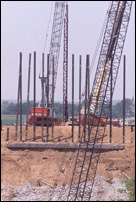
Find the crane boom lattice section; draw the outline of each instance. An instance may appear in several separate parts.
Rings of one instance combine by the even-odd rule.
[[[90,97],[89,98],[90,114],[93,118],[91,126],[88,129],[88,137],[87,142],[83,143],[83,139],[84,133],[82,136],[77,155],[74,169],[70,187],[67,199],[69,201],[89,201],[91,197],[92,189],[96,173],[99,158],[100,154],[100,150],[95,150],[95,144],[99,144],[100,148],[101,148],[105,132],[105,126],[100,128],[98,123],[97,127],[93,126],[93,122],[95,117],[99,118],[99,122],[101,117],[104,116],[108,119],[110,107],[110,87],[111,81],[110,83],[111,68],[112,66],[112,95],[114,90],[120,62],[124,44],[131,12],[132,1],[112,1],[111,8],[110,6],[109,14],[101,48],[100,55],[98,61],[96,72]],[[93,150],[89,153],[88,148],[89,144],[93,144]],[[85,151],[81,149],[82,144],[86,144],[86,149]]]
[[[61,37],[62,33],[63,25],[65,10],[65,6],[66,2],[64,1],[55,1],[55,8],[53,21],[52,32],[50,45],[49,56],[49,102],[51,105],[52,101],[52,59],[54,55],[54,92],[55,90],[57,75],[58,66],[59,58],[60,49]]]

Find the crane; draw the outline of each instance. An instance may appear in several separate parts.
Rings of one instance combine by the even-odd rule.
[[[52,95],[53,91],[55,92],[56,81],[57,79],[57,74],[59,58],[60,48],[61,40],[63,25],[65,14],[65,10],[67,6],[67,1],[55,1],[55,7],[53,21],[51,39],[49,53],[49,72],[48,72],[46,77],[43,76],[39,77],[41,79],[41,83],[43,82],[45,87],[44,96],[44,125],[48,124],[47,123],[47,110],[48,108],[49,119],[50,117],[49,124],[52,124],[51,120],[52,114],[52,108],[51,110],[52,102]],[[41,101],[36,109],[36,125],[41,125],[42,121],[42,101]],[[29,118],[28,122],[29,124],[33,124],[33,114],[34,108],[31,108],[31,118]],[[54,58],[54,82],[52,83],[52,73],[53,60],[53,56]],[[60,120],[59,122],[56,118],[55,120],[54,119],[56,125],[60,124]],[[48,88],[49,86],[49,90]]]
[[[102,115],[104,114],[106,118],[108,117],[110,108],[110,90],[112,90],[112,96],[114,91],[116,80],[118,72],[126,35],[130,18],[131,11],[132,5],[132,1],[112,1],[110,8],[108,12],[108,17],[106,27],[104,34],[98,62],[94,80],[91,93],[89,97],[89,101],[88,103],[90,107],[90,111],[94,122],[95,116],[99,117],[99,122]],[[73,173],[69,190],[67,198],[67,201],[89,201],[91,197],[92,190],[96,173],[98,163],[106,126],[102,127],[96,126],[98,127],[94,127],[93,124],[88,129],[88,140],[85,142],[82,141],[84,133],[83,131],[77,154]],[[92,148],[91,153],[88,149],[89,144],[92,144]],[[98,143],[100,147],[96,153],[96,143]],[[86,145],[86,149],[82,151],[82,144]],[[112,89],[110,89],[111,77],[112,72]]]

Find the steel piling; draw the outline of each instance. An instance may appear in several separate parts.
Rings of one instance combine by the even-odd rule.
[[[22,141],[22,53],[20,53],[20,141]]]
[[[124,58],[123,63],[124,63],[123,67],[124,65],[123,70],[123,143],[125,143],[125,78],[126,64],[126,55],[124,55]]]
[[[80,141],[81,129],[80,131],[81,117],[81,71],[82,65],[81,67],[82,63],[82,58],[80,54],[79,59],[79,131],[78,138]]]
[[[110,80],[111,78],[111,82],[110,85],[111,83],[110,90],[110,144],[112,141],[112,71],[113,61],[113,57],[112,55],[111,64],[111,76]]]
[[[86,116],[87,102],[87,89],[88,85],[87,87],[88,77],[87,73],[88,75],[87,71],[88,73],[87,68],[88,70],[87,65],[87,57],[86,59],[86,71],[85,84],[85,106],[84,119],[84,141],[86,141]]]
[[[36,131],[35,126],[35,112],[36,98],[36,52],[34,52],[34,132],[33,130],[34,134],[33,139],[35,142],[35,129]]]
[[[72,54],[72,141],[73,143],[74,131],[74,54]]]
[[[48,143],[49,129],[49,54],[47,54],[47,141]]]
[[[43,133],[44,129],[44,52],[42,55],[42,141],[44,141],[43,135],[44,137],[44,131]]]
[[[90,63],[89,58],[90,60],[89,55],[87,55],[86,58],[87,62],[86,60],[87,72],[87,86],[88,90],[87,95],[88,103],[87,101],[88,109],[88,141],[90,141],[90,104],[89,106],[90,98],[90,66],[89,61]]]
[[[53,55],[53,59],[52,72],[52,142],[54,139],[54,57]]]
[[[27,109],[26,122],[26,141],[27,141],[28,127],[28,120],[29,106],[29,98],[30,84],[30,78],[31,64],[31,53],[29,53],[29,61],[28,74],[28,83],[27,96]]]
[[[19,107],[20,93],[20,76],[21,68],[20,70],[21,66],[19,61],[19,72],[18,85],[18,89],[17,102],[17,106],[16,119],[16,125],[15,136],[15,140],[17,140],[18,126],[18,119],[19,111]],[[20,56],[21,54],[20,52],[19,59],[20,60],[21,60]]]

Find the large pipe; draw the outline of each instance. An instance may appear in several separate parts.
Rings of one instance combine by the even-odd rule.
[[[44,141],[44,137],[43,139],[44,133],[43,135],[44,127],[44,52],[42,55],[42,141]]]
[[[86,58],[86,71],[85,84],[85,106],[84,119],[84,141],[86,141],[86,116],[87,102],[87,88],[88,90],[87,82],[88,78],[87,75],[88,77],[87,72],[87,68],[88,70],[87,65],[87,56]],[[89,111],[90,111],[90,110],[89,109]]]
[[[7,140],[5,141],[9,141],[9,126],[7,129]]]
[[[47,54],[47,141],[48,143],[49,129],[49,54]]]
[[[80,54],[79,61],[79,131],[78,138],[80,141],[81,129],[80,131],[81,117],[81,70],[82,66],[81,68],[82,63],[82,59]]]
[[[27,96],[27,109],[26,122],[26,142],[27,140],[28,126],[28,120],[29,106],[29,98],[30,84],[30,78],[31,64],[31,53],[29,53],[29,61],[28,74],[28,83]]]
[[[74,54],[72,54],[72,141],[73,143],[74,131]]]
[[[20,76],[21,68],[20,70],[21,66],[19,61],[19,72],[18,85],[18,89],[17,102],[17,106],[16,119],[16,127],[15,136],[15,140],[17,140],[18,124],[18,120],[19,108],[20,92]],[[21,54],[20,52],[19,59],[21,62],[20,56],[21,58]]]
[[[53,55],[53,59],[52,72],[52,142],[54,139],[54,57]]]
[[[35,142],[35,106],[36,102],[35,104],[36,100],[36,52],[34,52],[34,135],[33,139]]]
[[[20,53],[20,141],[22,141],[22,53]]]
[[[111,62],[111,80],[110,93],[110,144],[112,141],[112,73],[113,61],[113,57],[112,55]]]
[[[123,72],[123,143],[125,143],[125,77],[126,63],[126,55],[124,55],[124,63],[123,67],[124,65]]]
[[[88,141],[90,141],[90,104],[89,106],[90,100],[90,66],[89,61],[90,63],[89,59],[89,55],[85,56],[87,57],[87,65],[86,63],[87,69],[87,86],[88,90],[87,94],[88,102],[87,100],[88,108]]]

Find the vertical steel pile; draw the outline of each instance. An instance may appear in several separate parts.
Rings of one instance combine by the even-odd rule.
[[[48,143],[49,129],[49,54],[47,54],[47,141]]]
[[[6,141],[9,141],[9,126],[7,129],[7,137]]]
[[[88,89],[87,94],[87,100],[88,112],[87,117],[88,115],[88,141],[90,141],[90,104],[89,106],[90,98],[90,66],[89,61],[90,63],[89,58],[90,60],[89,55],[86,56],[86,60],[87,74],[87,91]]]
[[[42,141],[44,141],[43,135],[44,137],[44,131],[43,133],[44,129],[44,52],[42,55]]]
[[[17,140],[18,126],[18,122],[19,108],[20,94],[20,84],[21,70],[21,64],[22,54],[20,51],[19,59],[20,63],[19,61],[19,72],[18,85],[18,89],[17,102],[17,106],[16,119],[16,125],[15,136],[15,140]]]
[[[20,55],[20,141],[22,141],[22,52]]]
[[[34,131],[33,129],[34,135],[33,133],[34,137],[33,135],[33,139],[35,142],[35,132],[36,130],[35,125],[36,127],[35,120],[35,112],[36,98],[36,52],[34,52],[34,129],[33,127]]]
[[[54,57],[53,55],[53,59],[52,72],[52,142],[54,139]]]
[[[74,54],[72,54],[72,141],[73,143],[74,133]]]
[[[87,87],[88,79],[88,73],[87,60],[87,56],[86,58],[86,69],[85,82],[85,104],[84,117],[84,141],[86,141],[86,125],[87,119],[86,115],[88,114],[86,114],[87,108],[87,93],[88,85]]]
[[[81,67],[82,63],[82,58],[80,54],[79,61],[79,131],[78,138],[80,141],[81,130],[80,130],[81,116],[81,73],[82,65]]]
[[[26,122],[26,141],[27,141],[28,127],[28,121],[29,107],[29,95],[30,91],[29,93],[30,89],[30,78],[31,64],[31,53],[29,53],[29,60],[28,73],[28,83],[27,96],[27,109]]]
[[[113,66],[112,68],[113,64],[113,57],[112,55],[111,64],[111,71],[110,84],[110,144],[112,141],[112,70]]]
[[[123,62],[124,63],[123,66],[123,143],[125,143],[125,79],[126,65],[126,55],[124,55]]]

